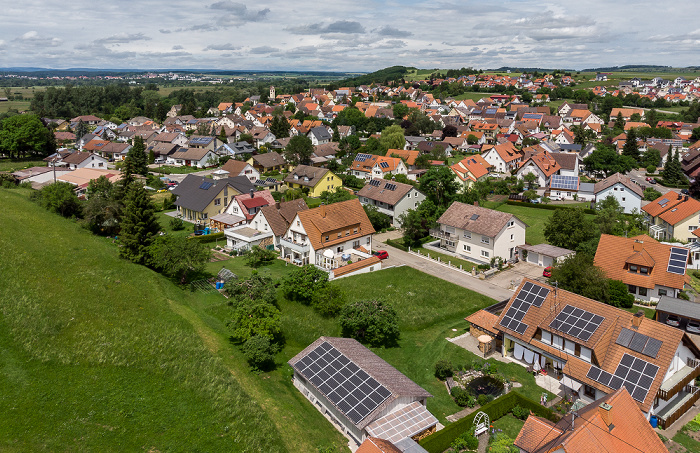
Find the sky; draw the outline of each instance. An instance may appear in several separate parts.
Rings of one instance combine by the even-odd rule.
[[[484,69],[506,66],[575,69],[632,64],[650,64],[680,67],[700,64],[700,1],[679,0],[666,4],[642,0],[567,0],[555,3],[525,0],[385,1],[373,0],[293,1],[261,0],[257,2],[156,0],[122,0],[114,2],[25,0],[13,2],[4,1],[0,37],[0,67],[159,69],[296,70],[368,72],[394,65],[412,66],[425,69],[470,67]]]

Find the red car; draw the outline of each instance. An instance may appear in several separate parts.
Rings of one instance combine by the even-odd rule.
[[[390,256],[388,256],[388,252],[384,250],[378,250],[373,253],[373,255],[378,257],[381,260],[386,259]]]
[[[546,267],[543,272],[543,277],[547,277],[547,278],[551,277],[551,275],[553,267],[551,266],[547,267]]]

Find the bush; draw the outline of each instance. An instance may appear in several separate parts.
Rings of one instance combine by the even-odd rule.
[[[265,370],[270,368],[274,363],[274,356],[277,351],[277,346],[271,342],[269,338],[261,335],[255,335],[246,340],[242,347],[242,351],[244,356],[251,367],[256,370]]]
[[[469,402],[470,394],[466,390],[458,386],[454,386],[451,391],[451,395],[454,399],[455,403],[460,406],[463,407],[467,406],[468,400]]]
[[[521,450],[513,445],[515,439],[509,438],[506,434],[501,432],[502,433],[498,433],[490,438],[490,442],[489,453],[517,453]]]
[[[483,394],[481,394],[477,397],[477,401],[480,406],[484,406],[493,400],[495,398],[491,395]]]
[[[513,416],[519,419],[524,420],[529,416],[530,412],[530,410],[522,407],[523,406],[517,405],[512,410],[512,412]]]
[[[296,301],[308,306],[312,302],[314,295],[328,284],[328,274],[312,265],[308,264],[300,267],[289,274],[284,280],[282,284],[282,289],[285,296],[288,300]]]
[[[328,283],[325,287],[315,292],[310,305],[320,314],[325,317],[334,317],[339,313],[347,302],[347,296],[343,290],[338,286],[332,283]]]
[[[452,365],[449,361],[445,360],[439,360],[435,365],[435,376],[439,379],[444,381],[448,377],[453,376],[453,369]]]
[[[175,217],[170,220],[169,224],[172,230],[177,231],[184,230],[185,228],[184,222],[181,218],[177,217]]]
[[[189,237],[189,240],[195,240],[202,243],[207,243],[214,242],[220,239],[225,239],[224,232],[219,232],[217,233],[213,233],[213,234],[197,236]]]
[[[174,205],[174,200],[175,202],[176,196],[172,194],[171,195],[170,197],[165,197],[163,200],[163,210],[168,210],[173,209]]]
[[[385,346],[395,346],[401,334],[398,325],[398,316],[391,304],[376,300],[355,302],[345,305],[340,314],[339,322],[343,336],[353,338],[374,347]]]
[[[451,445],[454,450],[458,452],[464,450],[475,450],[478,448],[479,442],[478,438],[475,437],[471,431],[467,431],[460,436],[455,439]]]
[[[255,268],[272,263],[277,256],[277,252],[258,246],[254,246],[251,251],[246,257],[246,264],[250,267]]]

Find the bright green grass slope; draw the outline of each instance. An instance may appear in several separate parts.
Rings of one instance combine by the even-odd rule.
[[[281,451],[285,448],[269,417],[243,392],[234,374],[208,350],[190,324],[171,310],[171,304],[187,303],[191,297],[154,272],[117,258],[113,248],[105,246],[105,241],[82,230],[76,223],[56,216],[31,203],[22,191],[0,189],[0,396],[0,451]]]

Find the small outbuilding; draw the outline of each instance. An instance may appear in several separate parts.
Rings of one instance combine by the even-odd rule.
[[[548,267],[553,266],[557,263],[561,262],[570,256],[574,255],[575,251],[547,244],[530,245],[526,244],[518,247],[520,251],[520,255],[524,261],[544,267]]]

